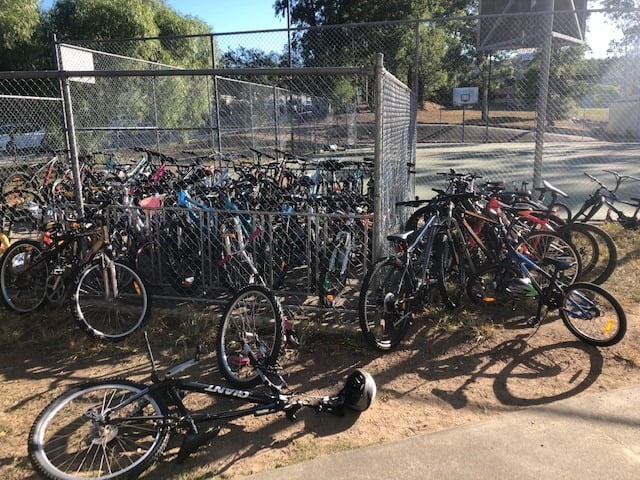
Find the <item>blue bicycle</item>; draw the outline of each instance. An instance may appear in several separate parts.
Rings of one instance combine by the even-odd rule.
[[[564,324],[577,338],[588,344],[596,346],[610,346],[620,342],[626,333],[627,323],[625,312],[614,296],[598,285],[582,282],[567,284],[563,282],[564,275],[560,274],[573,267],[570,263],[558,258],[544,257],[539,264],[530,259],[525,251],[519,251],[514,245],[507,245],[507,254],[504,260],[480,268],[469,280],[467,286],[468,296],[475,302],[496,305],[504,304],[517,299],[532,299],[538,302],[536,315],[530,319],[531,326],[540,325],[549,309],[558,309]],[[543,307],[548,308],[543,316]]]

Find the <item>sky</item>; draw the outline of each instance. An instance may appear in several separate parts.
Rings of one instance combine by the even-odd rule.
[[[286,28],[286,18],[276,17],[273,5],[275,0],[168,0],[168,4],[180,13],[195,16],[203,20],[212,27],[213,32],[218,33]],[[268,51],[281,51],[286,43],[286,34],[260,34],[237,36],[226,36],[218,37],[218,43],[222,50],[243,46],[247,48],[258,48]],[[606,57],[609,41],[617,36],[616,30],[608,23],[601,14],[593,14],[588,22],[587,41],[592,50],[591,57],[599,58]],[[42,4],[44,9],[49,8],[55,0],[43,0]]]

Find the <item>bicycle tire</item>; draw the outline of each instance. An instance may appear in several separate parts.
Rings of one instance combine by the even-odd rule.
[[[407,231],[411,230],[415,232],[419,231],[424,224],[426,219],[430,217],[434,212],[434,207],[428,204],[419,208],[413,212],[405,223],[404,230]]]
[[[572,217],[572,212],[570,208],[565,204],[560,202],[556,202],[549,205],[548,209],[556,212],[553,216],[560,220],[563,224],[571,221]]]
[[[456,233],[457,225],[453,228],[449,224],[447,232],[442,234],[438,240],[435,247],[435,260],[437,276],[437,282],[442,302],[448,308],[454,309],[460,306],[464,295],[467,277],[465,267],[463,263],[463,253],[461,250],[465,247],[460,245],[460,238],[455,236],[461,234],[458,229]]]
[[[101,421],[100,417],[108,408],[112,408],[128,397],[142,392],[146,386],[123,379],[107,379],[87,382],[67,391],[55,399],[39,414],[31,428],[28,439],[28,455],[33,466],[44,478],[65,480],[89,478],[103,480],[134,478],[158,460],[166,447],[170,434],[168,423],[162,419],[168,411],[164,401],[153,394],[147,393],[131,404],[111,413],[107,421]]]
[[[558,232],[570,242],[577,250],[582,262],[582,269],[580,281],[588,281],[591,273],[598,263],[600,258],[600,249],[598,243],[592,234],[585,229],[579,227],[580,224],[569,224],[560,228]]]
[[[220,268],[219,276],[220,275],[222,283],[229,292],[233,293],[248,285],[254,284],[258,279],[258,275],[252,270],[256,269],[252,253],[247,250],[247,246],[241,250],[240,243],[232,223],[222,222],[220,226],[221,244],[221,258],[218,264]]]
[[[334,243],[320,258],[318,294],[320,306],[327,307],[332,307],[336,298],[340,295],[345,288],[350,277],[351,260],[350,258],[354,248],[350,245],[346,246],[340,243]],[[347,263],[346,270],[342,272],[342,264],[346,261]]]
[[[32,176],[24,172],[19,171],[11,174],[3,181],[2,188],[2,194],[12,191],[16,189],[23,189],[27,188],[31,181]]]
[[[600,286],[584,282],[579,282],[571,285],[565,290],[560,308],[560,315],[566,327],[580,340],[590,345],[603,347],[614,345],[621,341],[626,332],[627,326],[626,314],[618,301],[610,293]]]
[[[283,314],[281,306],[275,297],[267,288],[257,285],[249,285],[236,293],[228,303],[220,321],[216,342],[216,354],[219,370],[229,383],[239,388],[250,388],[258,385],[262,380],[250,360],[249,353],[245,350],[246,345],[259,363],[267,369],[276,365],[278,357],[282,348],[284,335],[283,328]]]
[[[73,317],[83,331],[91,337],[102,341],[115,342],[122,341],[140,329],[147,321],[150,310],[150,299],[143,281],[134,269],[117,261],[113,263],[118,292],[117,298],[112,298],[113,286],[105,284],[105,279],[110,278],[110,271],[103,271],[102,262],[97,261],[82,270],[73,286],[70,301],[70,306]]]
[[[516,248],[516,250],[524,255],[550,274],[554,267],[543,265],[543,258],[548,257],[563,261],[570,264],[571,267],[560,272],[560,281],[565,284],[569,284],[573,283],[579,279],[582,273],[582,265],[580,256],[575,247],[565,238],[560,234],[549,232],[532,232],[523,236]],[[547,286],[547,279],[533,270],[531,273],[542,286]]]
[[[491,305],[503,305],[512,300],[514,296],[508,291],[508,287],[515,281],[523,276],[513,267],[505,264],[490,264],[479,268],[468,280],[466,287],[467,295],[472,302],[480,304]]]
[[[617,266],[618,256],[616,244],[610,235],[601,228],[595,225],[584,223],[574,223],[570,226],[575,230],[585,231],[591,235],[597,244],[599,253],[597,263],[589,270],[585,272],[583,268],[583,273],[580,281],[592,283],[600,285],[609,279]]]
[[[36,310],[42,306],[46,298],[46,285],[49,274],[49,267],[46,261],[40,257],[42,253],[42,248],[38,242],[27,240],[20,240],[10,245],[8,249],[3,254],[0,267],[0,288],[4,305],[13,310],[20,313],[27,313]],[[25,273],[25,264],[31,265]]]
[[[389,257],[378,260],[366,274],[361,287],[359,299],[359,323],[361,331],[367,343],[377,350],[384,351],[390,350],[397,346],[405,336],[410,326],[412,315],[410,300],[411,292],[406,280],[402,278],[404,269],[402,264],[396,257]]]

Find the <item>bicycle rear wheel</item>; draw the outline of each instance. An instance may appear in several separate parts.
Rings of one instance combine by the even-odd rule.
[[[42,255],[42,248],[36,241],[23,240],[12,244],[3,254],[0,269],[0,287],[4,304],[11,309],[20,313],[25,313],[33,311],[39,308],[45,300],[47,279],[49,272],[47,262]]]
[[[113,271],[108,260],[106,263],[97,262],[84,269],[80,274],[73,288],[70,304],[72,315],[79,325],[89,336],[105,341],[115,342],[122,341],[142,327],[148,318],[150,308],[150,302],[145,285],[138,274],[130,267],[118,262],[113,262]]]
[[[134,395],[139,394],[144,390],[145,386],[119,378],[85,383],[64,393],[47,406],[38,416],[29,432],[28,451],[30,460],[34,468],[46,478],[67,480],[88,478],[106,480],[136,477],[160,457],[169,439],[169,429],[162,417],[168,413],[163,401],[148,393],[128,405],[111,412],[107,412]]]
[[[233,385],[240,388],[250,388],[260,383],[261,379],[252,362],[251,356],[262,366],[267,368],[275,366],[283,344],[283,315],[281,307],[272,293],[264,287],[256,285],[249,285],[236,293],[226,307],[219,326],[216,345],[217,361],[220,370],[224,377]]]
[[[359,304],[359,324],[365,339],[372,347],[382,351],[387,351],[399,344],[406,334],[409,328],[412,316],[410,303],[411,287],[408,283],[402,263],[398,259],[390,257],[378,261],[366,275],[360,291]]]
[[[464,240],[456,222],[451,222],[448,227],[447,232],[441,235],[435,248],[435,259],[438,285],[442,301],[449,308],[456,308],[460,306],[464,295],[467,278],[467,273],[465,267],[463,258],[465,254],[464,247]]]
[[[615,243],[609,234],[601,228],[594,225],[582,223],[574,223],[563,227],[560,231],[561,234],[567,234],[582,256],[584,248],[593,248],[586,245],[584,241],[580,241],[575,237],[590,237],[595,245],[597,249],[598,254],[594,261],[587,263],[583,260],[583,269],[580,281],[597,284],[601,284],[608,280],[613,273],[617,265],[617,249]]]
[[[610,346],[616,344],[624,337],[627,327],[627,322],[625,313],[618,301],[608,292],[600,286],[587,283],[580,282],[569,286],[564,294],[560,308],[560,315],[565,325],[575,336],[585,343],[596,346]]]
[[[550,232],[535,232],[525,235],[520,243],[516,247],[517,251],[524,255],[550,274],[553,267],[549,266],[544,266],[542,260],[546,257],[565,262],[571,265],[571,267],[561,272],[560,280],[566,284],[570,284],[578,280],[582,273],[582,262],[579,254],[576,249],[569,240],[558,234]],[[548,280],[536,271],[530,272],[542,286],[548,286]]]

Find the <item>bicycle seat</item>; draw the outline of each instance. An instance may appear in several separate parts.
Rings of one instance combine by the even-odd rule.
[[[546,192],[548,191],[556,194],[566,198],[570,196],[561,190],[553,186],[552,184],[545,180],[543,180],[543,187],[536,187],[535,190],[541,192]]]
[[[413,230],[409,230],[409,231],[391,234],[386,237],[389,241],[397,243],[404,243],[404,244],[408,243],[408,241],[409,237],[413,234]]]

